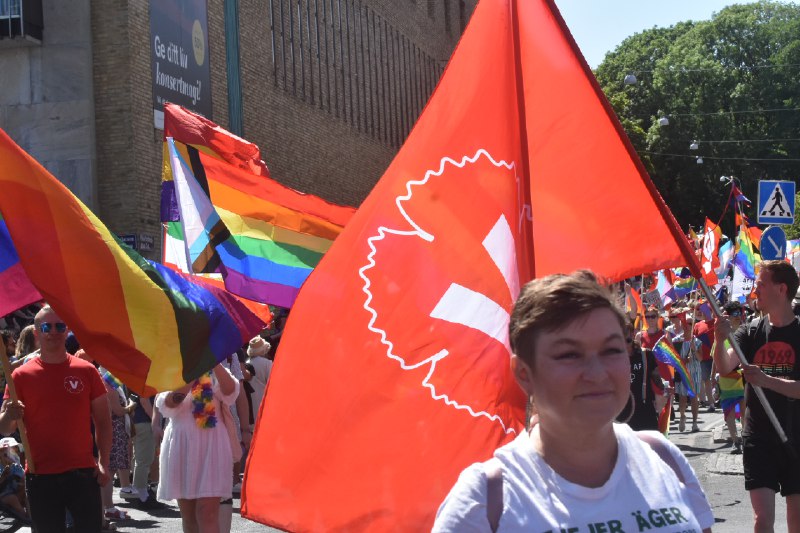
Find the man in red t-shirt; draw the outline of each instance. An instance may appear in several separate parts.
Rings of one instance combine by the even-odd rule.
[[[713,362],[711,351],[714,339],[714,327],[713,322],[707,320],[700,309],[695,309],[695,316],[696,321],[693,330],[693,334],[695,338],[701,341],[700,356],[702,386],[698,392],[700,400],[705,402],[708,412],[715,412],[715,402],[713,394],[712,372]]]
[[[93,365],[68,354],[65,349],[67,326],[49,306],[45,306],[37,314],[34,321],[35,333],[40,345],[40,356],[32,359],[14,371],[12,375],[19,399],[18,403],[11,401],[7,392],[0,414],[0,433],[6,435],[14,431],[18,419],[24,419],[30,448],[26,452],[33,462],[33,471],[29,468],[26,477],[26,488],[34,530],[42,532],[64,531],[67,508],[73,517],[76,531],[92,533],[102,531],[102,506],[99,488],[109,482],[109,456],[112,438],[110,412],[103,380]],[[93,455],[90,421],[94,421],[98,458]]]

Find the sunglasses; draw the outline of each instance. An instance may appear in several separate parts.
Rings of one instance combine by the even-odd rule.
[[[39,329],[41,332],[46,334],[51,332],[54,330],[58,333],[64,333],[67,329],[66,323],[61,322],[55,323],[42,323],[39,325]]]
[[[741,316],[741,311],[730,311],[732,312],[728,313],[728,316],[733,317],[737,317]]]
[[[657,315],[645,315],[645,318],[652,319],[652,318],[656,318],[659,316]]]

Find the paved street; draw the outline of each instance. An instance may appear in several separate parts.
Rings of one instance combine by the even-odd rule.
[[[686,455],[696,472],[705,490],[716,516],[715,532],[726,533],[740,533],[752,530],[752,515],[748,497],[743,485],[741,455],[730,455],[731,446],[727,441],[727,431],[723,422],[721,409],[712,414],[701,412],[699,421],[700,433],[679,433],[677,419],[672,422],[670,438]],[[115,488],[115,501],[120,502],[119,507],[129,511],[131,520],[117,523],[119,532],[144,530],[171,532],[181,532],[181,525],[178,509],[174,504],[161,511],[145,512],[129,507],[117,494]],[[238,515],[240,502],[237,498],[234,502],[233,532],[273,532],[279,531],[244,519]],[[782,499],[778,498],[776,526],[775,532],[786,531],[785,505]],[[31,528],[20,528],[20,532],[29,533]],[[0,531],[5,531],[1,520]],[[691,427],[691,418],[686,426]]]
[[[117,522],[117,531],[121,532],[144,531],[176,533],[182,532],[180,517],[176,502],[170,502],[164,510],[144,512],[127,505],[126,501],[118,496],[118,491],[116,487],[114,500],[119,508],[128,512],[131,518],[129,520]],[[231,531],[248,533],[253,532],[267,533],[280,531],[239,517],[240,500],[235,498],[233,521]],[[3,529],[4,522],[0,520],[0,531],[17,531],[21,533],[31,533],[31,529],[27,527],[16,529]]]
[[[716,523],[712,531],[723,533],[739,533],[752,531],[753,521],[748,494],[744,489],[744,485],[741,455],[732,455],[727,431],[720,408],[716,413],[706,413],[701,409],[699,421],[700,433],[678,433],[677,419],[672,421],[670,439],[680,448],[689,460],[700,480],[715,514]],[[778,496],[776,506],[776,532],[786,531],[786,512],[784,500]],[[686,429],[691,427],[691,417]]]

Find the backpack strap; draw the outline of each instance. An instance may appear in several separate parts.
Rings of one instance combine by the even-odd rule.
[[[658,455],[660,459],[670,467],[681,482],[685,484],[685,479],[682,471],[675,459],[668,449],[664,442],[647,433],[637,432],[636,434],[639,439],[646,444]]]
[[[499,521],[503,511],[502,472],[502,464],[498,459],[493,458],[488,462],[486,475],[487,477],[487,516],[492,532],[496,532],[499,525]]]

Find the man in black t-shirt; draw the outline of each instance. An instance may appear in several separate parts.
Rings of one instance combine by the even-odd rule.
[[[626,422],[635,430],[658,430],[658,413],[655,407],[655,397],[653,384],[657,383],[661,387],[661,381],[655,358],[651,350],[644,350],[635,342],[633,325],[629,323],[626,331],[631,369],[631,396],[629,402],[617,418],[619,422]]]
[[[775,494],[779,491],[786,498],[788,531],[800,531],[800,465],[781,442],[760,401],[753,392],[753,385],[762,387],[766,397],[796,452],[800,454],[800,363],[800,320],[793,314],[792,301],[800,283],[793,267],[785,261],[763,261],[755,285],[755,293],[764,316],[740,327],[734,335],[749,364],[742,367],[747,384],[745,394],[747,408],[745,412],[743,457],[746,488],[749,492],[754,512],[756,531],[773,531],[775,508]],[[715,331],[716,347],[713,356],[720,374],[728,373],[738,366],[739,360],[732,349],[725,349],[723,342],[731,328],[726,318],[718,319]]]

